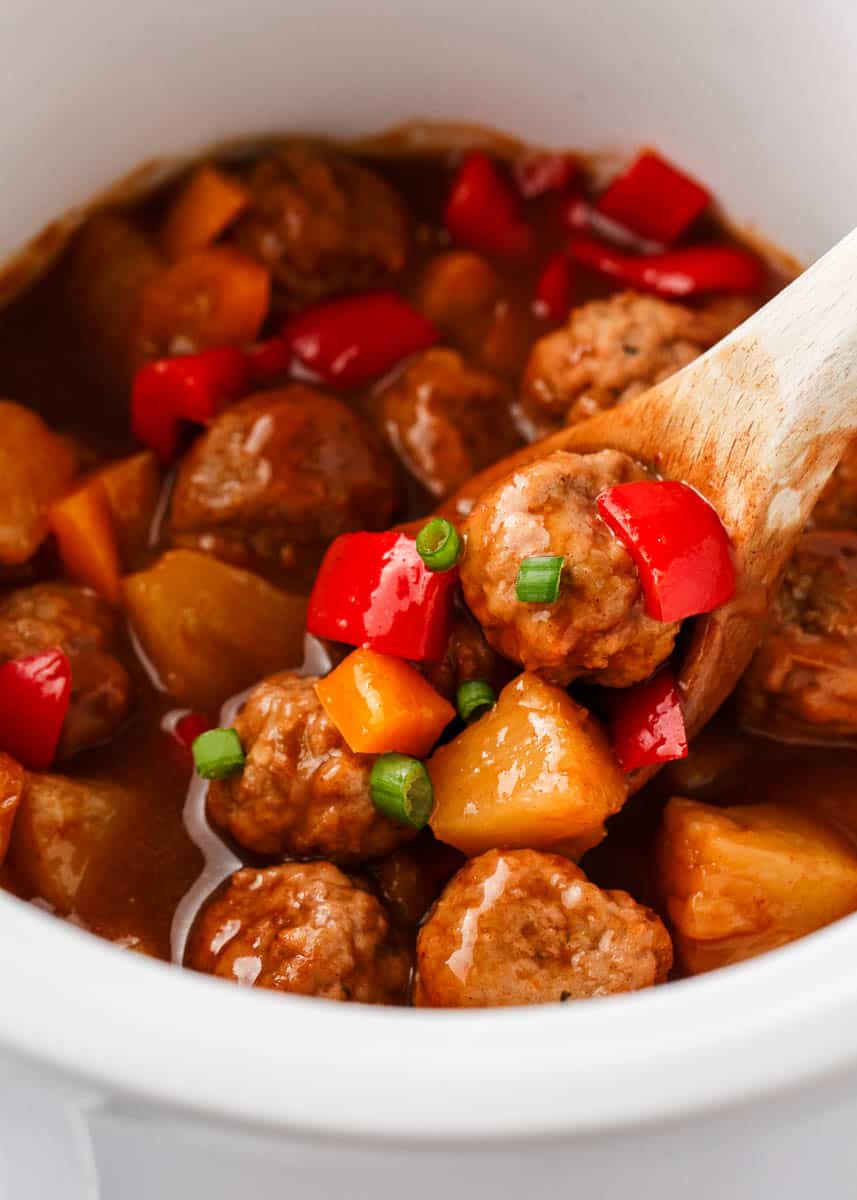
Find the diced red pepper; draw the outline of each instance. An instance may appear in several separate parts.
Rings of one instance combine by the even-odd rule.
[[[181,748],[189,751],[197,737],[213,728],[214,724],[209,718],[199,713],[190,711],[178,719],[173,725],[171,731],[174,739]]]
[[[740,293],[756,291],[762,281],[762,267],[757,257],[748,251],[736,247],[717,245],[697,245],[658,254],[640,255],[624,254],[596,238],[572,238],[568,251],[576,262],[633,288],[671,298],[705,294],[713,292]]]
[[[244,352],[234,347],[222,347],[190,355],[158,360],[145,364],[136,374],[132,385],[131,408],[132,429],[137,439],[155,452],[162,463],[169,464],[179,452],[182,420],[203,425],[211,421],[225,404],[237,398],[247,385],[248,369]]]
[[[615,179],[598,201],[596,207],[599,212],[645,238],[668,244],[676,240],[710,203],[710,192],[655,153],[648,151],[641,154],[628,170]]]
[[[435,344],[441,336],[434,324],[393,292],[376,292],[358,295],[314,306],[286,322],[281,335],[299,360],[326,383],[343,387],[355,387],[368,383],[389,371],[401,360]]]
[[[491,158],[483,151],[473,151],[464,158],[455,176],[445,210],[445,226],[454,240],[475,250],[505,256],[525,255],[531,243],[531,230],[521,218],[518,197],[507,182],[500,174]]]
[[[543,269],[536,284],[534,307],[536,314],[553,321],[562,321],[568,314],[570,303],[572,280],[571,265],[566,254],[561,252],[551,257]]]
[[[276,336],[248,347],[245,351],[246,361],[250,381],[255,384],[264,384],[285,374],[289,369],[292,358],[292,348],[283,337]]]
[[[624,226],[601,213],[580,193],[572,193],[563,202],[561,213],[562,218],[567,227],[576,233],[593,235],[597,238],[635,254],[646,254],[661,253],[665,248],[662,244],[642,237]]]
[[[672,672],[669,668],[663,668],[649,680],[629,689],[615,690],[611,697],[610,726],[613,748],[620,765],[625,771],[684,758],[688,752],[688,741],[678,692]]]
[[[638,568],[648,614],[656,620],[670,622],[713,610],[732,599],[735,589],[735,572],[728,535],[715,509],[693,488],[681,482],[644,480],[610,487],[597,497],[599,514],[624,544]]]
[[[70,702],[72,684],[70,663],[62,649],[54,649],[8,661],[0,667],[0,748],[30,770],[46,770],[52,765]]]
[[[343,534],[333,542],[323,559],[308,603],[307,630],[315,636],[373,649],[381,653],[414,661],[436,661],[443,658],[451,632],[453,599],[458,580],[458,571],[430,572],[417,552],[415,539],[394,531],[390,532]]]
[[[522,196],[528,199],[534,199],[553,191],[560,191],[569,185],[576,173],[576,163],[569,155],[543,152],[533,152],[525,155],[514,162],[512,172],[518,189]]]

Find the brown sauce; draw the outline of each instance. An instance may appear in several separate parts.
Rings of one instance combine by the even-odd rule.
[[[204,857],[187,828],[183,816],[191,775],[190,758],[173,745],[162,727],[176,703],[160,691],[138,661],[136,706],[129,722],[109,744],[84,753],[60,769],[75,778],[108,778],[128,785],[136,798],[111,859],[88,884],[74,917],[93,931],[168,959],[175,910],[200,874]],[[78,440],[84,462],[94,466],[132,451],[127,396],[109,386],[93,366],[90,350],[68,319],[67,254],[33,287],[0,313],[0,395],[36,409],[53,428]],[[612,822],[609,839],[583,862],[598,883],[626,888],[640,899],[655,902],[649,865],[651,839],[663,799],[675,790],[727,803],[780,798],[786,793],[808,803],[820,791],[834,792],[857,811],[857,750],[794,747],[740,734],[727,717],[703,742],[718,746],[720,763],[693,781],[668,770]],[[417,278],[430,257],[449,244],[439,219],[453,170],[453,157],[446,155],[396,157],[385,154],[366,160],[400,191],[414,216],[416,250],[400,286],[404,295],[412,295]],[[496,261],[508,295],[528,308],[540,267],[566,238],[552,197],[530,203],[527,216],[537,233],[532,253],[521,261]],[[572,306],[611,292],[609,285],[584,270],[575,272]],[[396,516],[403,521],[431,510],[427,496],[411,481],[406,507]],[[153,225],[171,193],[169,188],[137,209],[144,225]],[[30,899],[27,885],[8,864],[0,870],[0,884]],[[367,410],[372,404],[371,390],[347,397],[358,409]],[[532,341],[551,327],[532,316],[527,336]],[[696,234],[732,238],[713,220]],[[49,552],[37,561],[36,576],[50,572],[55,565]],[[772,274],[765,289],[772,292],[782,280]],[[161,548],[156,540],[147,557],[154,558]]]

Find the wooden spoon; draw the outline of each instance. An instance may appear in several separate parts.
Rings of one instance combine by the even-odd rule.
[[[512,470],[556,449],[587,452],[614,447],[651,466],[664,477],[689,482],[715,506],[731,536],[739,577],[734,601],[711,614],[696,619],[680,670],[679,684],[689,735],[699,731],[733,689],[748,664],[762,632],[764,616],[799,535],[823,487],[857,429],[857,229],[716,346],[676,374],[637,397],[542,440],[480,473],[444,506],[444,513],[462,517],[486,488]],[[634,785],[638,787],[649,773],[641,772]]]

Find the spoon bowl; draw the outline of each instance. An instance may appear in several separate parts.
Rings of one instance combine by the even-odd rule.
[[[487,487],[514,470],[556,449],[587,453],[609,448],[625,452],[663,476],[689,483],[716,508],[730,536],[736,561],[736,594],[728,604],[695,620],[678,677],[688,735],[698,732],[734,688],[750,660],[761,635],[766,614],[789,557],[819,495],[857,428],[857,229],[729,335],[682,370],[633,399],[535,443],[478,474],[443,507],[444,514],[461,519]],[[635,790],[655,772],[653,768],[637,772],[632,781]]]

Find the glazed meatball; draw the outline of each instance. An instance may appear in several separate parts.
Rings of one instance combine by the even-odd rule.
[[[115,616],[109,606],[90,590],[70,584],[47,582],[16,590],[0,598],[0,662],[56,647],[62,648],[69,658],[72,674],[72,695],[58,750],[58,757],[66,758],[85,748],[107,740],[128,716],[134,696],[131,677],[118,658],[118,628]]]
[[[247,180],[252,199],[248,210],[235,227],[234,239],[240,247],[271,269],[279,303],[285,308],[296,309],[338,293],[366,289],[400,272],[408,259],[410,237],[408,215],[399,197],[379,175],[328,147],[295,140],[285,142],[253,167]]]
[[[393,1005],[403,1001],[410,973],[410,961],[379,901],[328,862],[283,864],[263,870],[249,868],[237,871],[204,909],[191,940],[187,966],[242,984],[334,1000]]]
[[[647,678],[671,653],[679,625],[654,621],[644,613],[639,575],[628,553],[597,515],[595,500],[610,485],[646,478],[645,472],[624,454],[609,450],[582,456],[559,450],[512,473],[483,495],[463,525],[466,547],[460,566],[465,599],[490,643],[500,654],[563,685],[581,676],[606,686],[624,687]],[[546,554],[564,557],[559,596],[553,604],[524,603],[516,597],[516,579],[523,559]]]
[[[819,739],[857,735],[857,533],[812,532],[801,536],[770,614],[767,631],[742,684],[739,700],[744,725],[780,736]]]
[[[500,275],[488,261],[472,251],[456,250],[437,255],[428,263],[417,287],[416,304],[439,328],[447,341],[487,369],[503,374],[519,375],[537,328],[529,311],[509,295]]]
[[[565,1001],[637,990],[665,981],[672,964],[671,940],[658,916],[637,903],[625,892],[597,888],[576,865],[558,855],[528,850],[492,850],[471,861],[450,881],[420,932],[417,944],[417,972],[414,1000],[419,1007],[487,1007]]]
[[[852,441],[829,480],[812,513],[812,524],[815,528],[833,530],[857,530],[857,441]]]
[[[251,396],[226,410],[195,443],[180,467],[172,502],[171,531],[176,544],[207,551],[243,567],[276,567],[302,575],[316,567],[325,548],[340,533],[361,529],[382,529],[390,523],[395,501],[393,470],[373,434],[349,408],[333,397],[300,384]]]
[[[234,723],[247,756],[243,772],[209,785],[208,806],[211,818],[245,848],[264,855],[329,858],[343,863],[384,855],[414,835],[412,830],[381,815],[371,802],[369,780],[374,757],[352,753],[322,707],[313,687],[317,679],[286,672],[271,677],[254,688]]]
[[[468,613],[462,610],[456,617],[444,656],[439,662],[422,664],[423,672],[436,691],[453,702],[458,688],[464,681],[483,680],[489,683],[498,691],[509,682],[514,673],[513,665],[498,655],[487,642],[480,628]]]
[[[537,435],[564,423],[573,424],[641,392],[685,366],[749,315],[753,306],[742,298],[719,299],[700,310],[631,291],[588,302],[572,311],[565,327],[541,338],[533,347],[525,370],[522,395],[522,413]]]
[[[385,435],[407,469],[436,501],[446,498],[480,470],[515,450],[521,444],[511,419],[512,394],[504,382],[488,373],[469,366],[457,352],[445,349],[431,349],[415,357],[396,378],[381,391],[377,398],[379,419]]]

